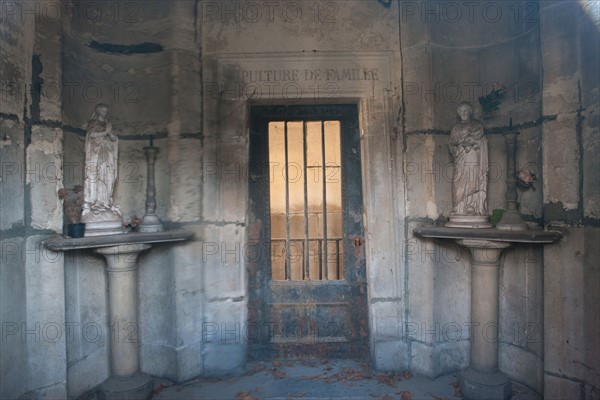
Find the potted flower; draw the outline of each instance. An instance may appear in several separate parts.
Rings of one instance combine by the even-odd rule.
[[[518,172],[517,181],[517,186],[522,189],[527,189],[531,188],[535,191],[534,183],[537,179],[536,175],[532,172],[526,167],[524,167]]]
[[[123,225],[128,231],[132,231],[141,223],[142,219],[136,215],[132,215],[130,219],[123,221]]]
[[[64,188],[59,190],[58,193],[59,199],[63,200],[63,210],[64,226],[63,233],[68,236],[74,238],[79,238],[84,236],[85,226],[81,221],[82,210],[84,199],[83,187],[81,185],[77,185],[70,189]]]

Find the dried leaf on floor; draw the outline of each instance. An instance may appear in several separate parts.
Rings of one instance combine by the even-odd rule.
[[[451,385],[453,386],[454,392],[454,396],[460,398],[462,398],[463,397],[461,391],[460,392],[460,387],[458,382],[453,382]]]
[[[365,373],[363,370],[357,369],[348,368],[344,368],[341,372],[332,376],[333,377],[337,378],[338,380],[349,381],[356,381],[360,380],[365,379]]]
[[[275,360],[277,361],[273,361],[273,363],[272,363],[274,367],[281,367],[282,363],[283,362],[279,361]]]
[[[376,376],[378,382],[387,385],[391,387],[395,387],[395,378],[393,374],[391,373],[383,373],[385,374],[380,374]]]
[[[412,393],[409,391],[403,391],[399,392],[396,392],[397,395],[399,395],[401,400],[412,400]]]
[[[406,370],[402,372],[402,377],[405,379],[409,379],[413,377],[413,375],[411,371],[407,370]]]
[[[155,387],[154,387],[152,391],[154,394],[158,394],[159,393],[168,386],[162,385],[164,384],[160,384]]]
[[[253,396],[248,392],[238,392],[236,395],[235,400],[259,400],[257,397]]]
[[[257,373],[264,371],[266,368],[267,367],[263,364],[259,364],[255,366],[255,367],[248,371],[243,374],[243,376],[251,376]]]
[[[274,377],[278,379],[282,379],[286,377],[287,375],[285,372],[276,368],[271,369],[271,373]]]
[[[300,379],[303,380],[314,380],[325,379],[329,377],[328,375],[324,374],[323,375],[305,376],[301,376]]]

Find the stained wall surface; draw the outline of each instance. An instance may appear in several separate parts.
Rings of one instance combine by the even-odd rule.
[[[196,240],[173,246],[157,245],[140,257],[139,278],[141,367],[147,373],[181,382],[201,375],[218,375],[242,369],[247,359],[248,285],[246,247],[256,230],[248,195],[249,105],[356,104],[359,111],[369,319],[369,350],[372,363],[378,370],[410,370],[434,377],[469,365],[470,261],[468,252],[456,245],[415,238],[412,229],[445,221],[451,210],[452,165],[447,143],[458,103],[469,100],[488,134],[490,152],[489,211],[505,208],[506,146],[501,132],[518,129],[517,169],[525,167],[538,177],[531,189],[519,189],[519,208],[528,224],[562,230],[564,237],[558,244],[543,247],[518,245],[504,252],[500,274],[500,370],[548,398],[593,398],[598,395],[600,348],[598,237],[600,195],[597,154],[599,137],[598,24],[575,1],[461,2],[431,1],[187,1],[80,2],[75,10],[62,3],[40,2],[26,13],[22,2],[3,6],[0,19],[2,94],[0,117],[2,270],[0,280],[2,397],[13,398],[28,392],[55,397],[78,396],[109,377],[108,350],[113,330],[107,323],[105,261],[89,252],[51,253],[43,251],[40,240],[62,231],[62,205],[56,195],[58,189],[83,183],[83,141],[87,121],[96,103],[108,103],[112,124],[119,137],[119,177],[115,197],[127,220],[144,213],[147,172],[143,148],[151,139],[160,149],[156,163],[157,213],[167,227],[182,227],[196,232]],[[507,90],[497,111],[483,114],[478,99],[501,83]]]

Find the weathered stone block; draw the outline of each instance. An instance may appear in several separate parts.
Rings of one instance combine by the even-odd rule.
[[[203,351],[203,346],[201,342],[197,342],[195,343],[191,343],[181,347],[176,347],[177,357],[177,367],[176,371],[177,375],[177,382],[184,382],[200,375],[207,371],[202,368],[205,366],[204,361],[205,354]]]
[[[402,319],[400,313],[402,308],[401,306],[401,302],[385,302],[375,302],[370,304],[370,312],[373,320],[371,334],[375,337],[385,337],[402,339]]]
[[[439,341],[453,341],[457,334],[466,339],[468,335],[468,330],[465,324],[470,321],[471,289],[471,275],[469,250],[453,242],[435,245],[435,252],[428,257],[436,257],[434,269],[434,280],[433,293],[434,291],[433,320],[434,326],[427,327],[427,329],[439,331]]]
[[[436,141],[433,135],[411,135],[407,137],[407,147],[404,171],[408,189],[407,194],[407,202],[406,213],[412,217],[426,217],[436,221],[440,214],[437,205],[437,199],[445,197],[445,193],[437,193],[436,191],[439,181],[445,178],[444,171],[452,180],[452,166],[442,165],[438,162]]]
[[[27,385],[30,390],[36,390],[40,388],[46,388],[59,382],[64,382],[62,390],[66,390],[66,353],[65,316],[64,263],[61,257],[55,253],[47,252],[42,246],[41,241],[47,237],[41,236],[31,236],[26,239],[25,246],[26,292],[27,316],[25,327],[31,333],[25,337],[27,343],[28,371]]]
[[[435,367],[433,371],[435,377],[455,371],[460,370],[468,366],[470,361],[470,344],[469,340],[463,340],[466,335],[462,335],[460,340],[453,342],[440,344],[434,347],[434,361]]]
[[[55,253],[64,259],[65,271],[65,321],[71,331],[70,336],[66,342],[67,354],[68,374],[74,374],[69,380],[69,385],[75,388],[87,388],[87,375],[79,373],[77,364],[90,358],[98,360],[98,370],[108,370],[108,357],[103,358],[97,354],[107,354],[110,338],[111,340],[110,328],[107,323],[107,309],[105,259],[89,251],[71,251],[73,252]],[[102,379],[108,378],[108,372]]]
[[[174,283],[173,292],[173,299],[174,305],[177,337],[176,345],[177,347],[189,345],[198,341],[198,336],[201,331],[201,325],[202,315],[201,310],[198,305],[203,303],[203,277],[199,260],[201,260],[201,249],[199,241],[188,241],[188,242],[172,246],[173,272],[173,279]],[[188,226],[187,229],[196,231],[197,238],[200,227],[196,226]]]
[[[404,84],[403,89],[406,106],[405,116],[406,120],[404,124],[406,132],[420,131],[434,128],[433,103],[435,99],[435,95],[432,91],[435,89],[430,81],[431,71],[431,57],[430,59],[431,47],[427,44],[420,44],[416,46],[403,49],[403,57],[405,65],[410,65],[410,68],[405,68],[403,78]]]
[[[24,266],[25,262],[22,251],[26,241],[21,237],[11,237],[0,240],[0,289],[0,309],[3,337],[2,343],[0,343],[0,369],[2,378],[0,382],[0,398],[17,398],[27,390],[27,343],[23,338],[23,328],[26,322],[26,284]]]
[[[542,251],[536,246],[514,245],[511,249],[506,250],[503,258],[503,262],[500,272],[500,290],[499,294],[500,302],[499,322],[501,329],[501,341],[509,343],[514,346],[522,347],[524,351],[531,351],[539,357],[543,357],[543,274]]]
[[[545,372],[544,377],[544,394],[543,398],[549,400],[579,399],[580,399],[583,387],[581,383],[569,379],[551,375]]]
[[[411,371],[431,377],[435,375],[434,371],[436,368],[436,361],[433,354],[435,345],[432,345],[413,341],[410,345],[411,355]]]
[[[409,368],[409,345],[405,342],[396,339],[380,338],[375,338],[372,343],[372,358],[375,369],[382,371],[395,371],[404,370]]]
[[[179,381],[178,372],[178,362],[177,358],[178,354],[176,349],[173,345],[167,344],[155,343],[147,344],[143,343],[140,347],[140,365],[142,371],[156,377],[159,377],[175,381]],[[185,371],[185,373],[193,373],[193,371]]]
[[[583,161],[582,165],[583,183],[583,209],[584,217],[597,219],[600,218],[600,175],[598,172],[600,169],[600,158],[597,156],[600,151],[600,106],[596,104],[583,112],[582,137]]]
[[[0,201],[2,205],[2,216],[0,219],[0,230],[22,227],[24,225],[25,211],[25,187],[24,183],[25,171],[26,166],[23,154],[24,141],[23,134],[25,128],[24,124],[14,121],[16,120],[0,118],[0,153],[1,163],[0,174],[2,189],[0,192]]]
[[[541,35],[542,57],[544,65],[544,85],[557,80],[564,76],[570,76],[575,73],[577,66],[577,46],[573,45],[577,39],[578,24],[572,22],[577,20],[578,5],[574,3],[566,1],[556,1],[551,3],[553,7],[542,7],[540,11],[541,22],[540,27]]]
[[[441,375],[462,369],[469,364],[469,341],[459,339],[456,343],[437,343],[432,345],[424,343],[412,342],[410,346],[411,350],[411,370],[431,378],[435,378]]]
[[[148,345],[164,345],[175,346],[176,330],[176,323],[172,300],[174,293],[172,284],[174,271],[171,263],[172,257],[170,244],[153,244],[151,249],[140,254],[138,258],[138,286],[139,305],[140,341]],[[158,357],[154,354],[153,359],[158,362]],[[145,356],[150,357],[147,353]]]
[[[31,215],[31,224],[34,229],[48,229],[61,232],[63,224],[62,207],[58,198],[58,191],[62,186],[62,130],[58,128],[50,128],[40,125],[33,125],[31,135],[31,143],[27,148],[27,154],[25,182],[30,187]]]
[[[205,305],[205,317],[202,323],[201,339],[204,344],[209,343],[217,343],[237,345],[245,345],[248,338],[246,315],[247,315],[246,301],[242,299],[229,299],[224,301],[218,301],[210,302]]]
[[[169,149],[170,187],[170,204],[169,219],[174,222],[183,222],[198,221],[202,214],[202,199],[203,187],[202,183],[199,179],[202,175],[203,159],[202,144],[200,139],[174,138],[169,140]]]
[[[249,247],[245,240],[244,227],[233,224],[228,224],[223,226],[205,225],[202,236],[205,240],[200,243],[201,251],[201,261],[204,267],[206,297],[208,300],[243,297],[245,289],[245,266],[250,255],[248,251]]]
[[[220,375],[233,373],[242,369],[246,362],[246,357],[247,349],[245,345],[239,344],[207,343],[204,348],[205,356],[204,362],[205,374],[209,376],[214,375]]]
[[[576,128],[577,122],[575,114],[562,114],[554,121],[546,121],[543,126],[543,140],[542,144],[544,156],[544,203],[561,203],[565,211],[576,209],[580,200],[579,195],[579,178],[580,174],[578,149],[576,135]]]
[[[600,237],[598,228],[582,228],[570,227],[559,242],[551,246],[544,246],[544,366],[545,373],[578,378],[585,382],[597,382],[600,375],[599,355],[598,351],[599,347],[600,327],[597,305],[599,300],[600,273],[596,261],[599,257],[597,244]]]
[[[95,352],[89,353],[75,361],[69,363],[67,371],[67,392],[69,396],[77,397],[91,390],[102,383],[110,375],[108,359],[109,358],[108,349],[105,347]]]
[[[499,366],[500,370],[507,374],[511,379],[524,384],[541,394],[544,388],[544,366],[543,359],[525,349],[504,343],[499,343]]]

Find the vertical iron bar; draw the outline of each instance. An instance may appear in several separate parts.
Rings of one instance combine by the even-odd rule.
[[[325,273],[324,279],[328,281],[328,270],[327,237],[327,199],[326,176],[326,168],[325,163],[326,159],[325,140],[325,133],[324,122],[325,121],[321,120],[321,129],[322,151],[322,176],[323,184],[322,182],[323,192],[323,225],[324,233],[323,231],[324,249],[324,257]]]
[[[303,121],[303,158],[304,186],[304,209],[305,231],[305,244],[304,259],[303,268],[304,266],[303,275],[303,280],[310,279],[310,273],[309,264],[310,260],[309,255],[309,218],[308,209],[307,170],[307,122]]]
[[[288,148],[288,122],[284,120],[284,136],[285,158],[285,182],[286,204],[286,252],[285,275],[285,280],[291,280],[291,267],[290,263],[291,259],[290,254],[291,250],[290,243],[290,231],[289,198],[289,171]]]
[[[323,244],[321,239],[318,239],[318,247],[319,267],[319,280],[322,280],[323,278],[323,262],[322,255],[323,257],[322,246]]]
[[[336,276],[338,280],[341,279],[340,274],[340,239],[336,239]]]

